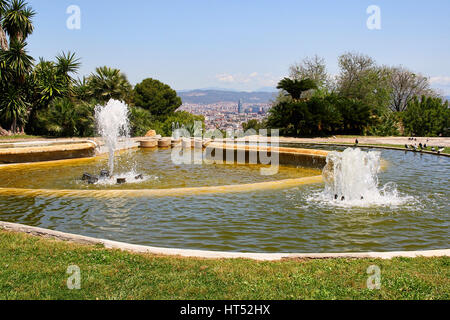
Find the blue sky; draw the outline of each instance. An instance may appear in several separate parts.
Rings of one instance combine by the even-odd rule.
[[[105,65],[122,69],[133,84],[149,77],[158,79],[178,90],[211,87],[222,87],[248,91],[275,85],[278,80],[287,75],[289,66],[307,56],[317,54],[325,58],[331,74],[338,74],[337,58],[341,54],[348,51],[365,53],[373,57],[379,64],[402,65],[430,77],[434,87],[443,90],[445,94],[450,95],[450,0],[417,1],[413,0],[319,0],[315,1],[291,0],[181,0],[175,1],[131,0],[127,1],[105,0],[29,0],[30,4],[38,13],[35,19],[35,33],[28,39],[31,56],[50,59],[62,50],[75,51],[82,59],[81,75],[88,75],[98,66]],[[369,16],[366,12],[368,5],[378,5],[381,10],[381,30],[369,30],[365,24]],[[78,5],[81,10],[81,30],[69,30],[65,24],[70,15],[65,12],[70,5]]]

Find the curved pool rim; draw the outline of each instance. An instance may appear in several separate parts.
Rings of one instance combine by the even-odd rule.
[[[78,235],[19,224],[3,222],[0,221],[0,230],[27,234],[38,237],[55,239],[57,240],[86,245],[100,245],[111,250],[120,250],[134,253],[149,254],[159,256],[173,256],[183,258],[212,259],[247,259],[259,261],[301,260],[312,259],[390,259],[402,257],[406,258],[429,257],[450,257],[450,249],[427,250],[421,251],[403,251],[381,252],[334,253],[257,253],[235,252],[214,251],[172,248],[166,248],[138,245]]]

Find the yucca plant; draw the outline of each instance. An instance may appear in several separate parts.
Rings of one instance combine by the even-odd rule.
[[[4,123],[10,123],[10,130],[14,133],[18,133],[23,128],[26,123],[27,113],[30,105],[24,98],[24,94],[14,86],[8,86],[2,88],[2,94],[0,97],[0,120]]]
[[[10,36],[10,43],[15,40],[22,41],[24,40],[33,32],[34,28],[32,21],[32,19],[35,15],[35,11],[30,8],[24,0],[13,0],[6,5],[3,21],[3,26],[5,30]]]
[[[56,57],[56,68],[57,74],[65,84],[68,94],[73,95],[73,85],[75,81],[71,74],[76,74],[81,66],[80,59],[75,57],[75,53],[69,52],[67,53],[63,52]]]

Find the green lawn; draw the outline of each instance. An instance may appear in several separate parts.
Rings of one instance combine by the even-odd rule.
[[[370,259],[360,260],[317,260],[266,262],[257,262],[249,260],[213,260],[161,257],[108,250],[99,247],[78,245],[69,243],[33,237],[27,235],[0,231],[0,299],[270,299],[450,299],[450,257],[383,260]],[[381,290],[370,290],[366,288],[367,268],[374,264],[381,268]],[[69,265],[77,265],[81,271],[81,290],[71,290],[67,289],[67,280],[69,276],[66,272]]]
[[[40,136],[22,135],[14,135],[10,136],[0,136],[0,141],[11,140],[25,140],[42,139],[47,139],[45,138]]]

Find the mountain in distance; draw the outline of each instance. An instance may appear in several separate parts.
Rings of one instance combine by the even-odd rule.
[[[275,91],[262,91],[250,92],[236,91],[217,88],[205,88],[207,89],[185,90],[181,90],[177,92],[180,97],[184,103],[197,104],[211,104],[223,102],[237,102],[241,99],[243,103],[253,103],[264,104],[269,103],[275,99],[277,94]]]

